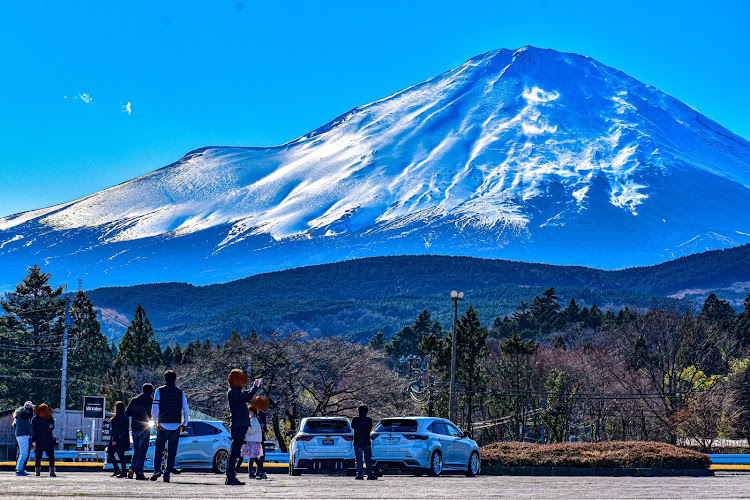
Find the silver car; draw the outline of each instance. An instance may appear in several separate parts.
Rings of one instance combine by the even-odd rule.
[[[353,446],[353,432],[349,419],[342,417],[309,417],[303,419],[300,423],[299,431],[292,439],[290,446],[289,465],[289,474],[297,476],[304,472],[326,471],[330,472],[342,471],[353,475],[355,468],[355,460]]]
[[[199,420],[190,420],[186,429],[180,435],[177,455],[175,461],[175,467],[176,471],[188,469],[209,469],[216,473],[222,474],[226,472],[228,458],[231,445],[231,435],[226,429],[221,421]],[[155,449],[156,431],[152,429],[143,470],[153,471]],[[131,439],[131,448],[125,453],[128,464],[132,462],[133,449]],[[166,468],[167,454],[165,449],[162,462],[162,472]],[[112,469],[112,464],[106,463],[104,469]]]
[[[375,427],[372,433],[372,454],[376,469],[381,473],[387,470],[410,470],[418,475],[426,473],[434,477],[449,471],[463,472],[469,477],[481,472],[481,457],[479,448],[476,442],[472,440],[469,434],[461,432],[453,423],[445,419],[429,417],[400,417],[381,420]]]

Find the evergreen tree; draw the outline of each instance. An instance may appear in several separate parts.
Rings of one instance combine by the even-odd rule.
[[[135,394],[135,385],[130,373],[130,369],[125,362],[123,358],[119,357],[114,362],[112,366],[107,373],[102,383],[102,394],[106,397],[108,402],[123,401],[127,401]]]
[[[726,324],[735,319],[736,313],[734,309],[728,301],[718,299],[718,298],[715,294],[711,293],[704,302],[700,316],[702,318],[708,321],[722,324]]]
[[[169,368],[173,367],[174,363],[174,354],[172,349],[168,344],[167,347],[163,350],[162,355],[162,363],[165,368]]]
[[[149,320],[143,307],[139,304],[135,312],[134,317],[123,338],[119,346],[119,350],[118,359],[122,360],[127,367],[154,367],[159,365],[161,361],[161,349],[157,340],[155,339],[153,329]]]
[[[594,304],[588,312],[586,320],[586,326],[590,328],[598,329],[603,325],[604,321],[604,315],[600,309]]]
[[[1,337],[10,349],[3,349],[0,368],[6,376],[4,382],[6,394],[0,394],[0,400],[9,399],[16,405],[30,399],[35,402],[45,402],[51,406],[58,407],[60,400],[60,372],[62,361],[61,349],[64,326],[64,314],[65,304],[62,287],[54,288],[48,283],[52,275],[42,272],[37,264],[28,269],[28,274],[0,304],[5,312]]]
[[[496,316],[493,321],[489,331],[490,333],[490,337],[499,338],[503,336],[503,320],[498,316]]]
[[[560,308],[555,291],[554,286],[544,291],[542,295],[535,297],[529,309],[534,328],[540,333],[550,333],[555,328]]]
[[[81,408],[84,396],[97,394],[104,375],[110,367],[114,359],[106,336],[101,333],[101,326],[89,297],[82,291],[78,291],[71,303],[70,310],[74,325],[70,332],[70,343],[73,348],[69,351],[68,362],[70,381],[67,388],[67,408]]]
[[[369,343],[369,347],[379,352],[383,350],[385,345],[384,336],[382,331],[379,331],[371,337]]]
[[[392,357],[398,357],[412,355],[423,355],[424,353],[420,348],[420,343],[424,337],[434,334],[439,336],[442,332],[442,328],[439,322],[432,320],[429,312],[426,310],[419,314],[412,325],[408,325],[401,328],[389,342],[385,343],[385,354]]]
[[[571,298],[570,302],[567,308],[562,311],[562,315],[566,323],[578,323],[580,320],[580,309],[576,302],[574,298]]]
[[[743,347],[750,346],[750,294],[749,292],[743,303],[744,309],[737,317],[735,321],[735,329],[737,337]]]
[[[175,343],[175,345],[172,351],[173,355],[173,360],[171,364],[172,367],[182,364],[184,356],[183,351],[179,343]]]

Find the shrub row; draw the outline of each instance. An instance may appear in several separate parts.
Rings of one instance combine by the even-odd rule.
[[[595,467],[682,469],[707,469],[711,466],[709,457],[703,453],[662,443],[652,442],[608,442],[586,443],[567,443],[544,445],[516,442],[498,442],[481,447],[483,465],[506,467],[533,466],[546,467]]]

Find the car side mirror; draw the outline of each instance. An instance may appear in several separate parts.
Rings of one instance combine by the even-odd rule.
[[[181,433],[180,431],[179,437],[182,438],[187,437],[188,435],[187,431],[182,431]]]
[[[474,439],[473,438],[473,436],[471,432],[469,431],[465,431],[464,434],[464,438]]]

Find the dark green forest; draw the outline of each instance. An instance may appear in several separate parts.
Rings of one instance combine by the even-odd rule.
[[[88,293],[96,307],[106,309],[103,327],[108,335],[118,341],[126,329],[112,321],[114,311],[129,318],[140,303],[148,310],[157,338],[163,343],[188,341],[197,338],[226,339],[232,330],[266,332],[280,330],[301,330],[317,336],[342,335],[358,340],[367,339],[379,330],[389,336],[425,308],[433,312],[436,319],[446,326],[451,321],[451,304],[448,294],[453,288],[467,293],[467,301],[477,309],[483,322],[511,313],[521,301],[528,300],[553,285],[563,302],[575,297],[582,307],[596,304],[601,310],[618,309],[627,306],[638,308],[686,310],[699,304],[712,291],[722,290],[721,294],[739,309],[745,289],[729,289],[734,283],[750,281],[750,245],[697,254],[649,267],[607,271],[575,266],[560,266],[466,257],[426,256],[402,256],[366,258],[257,275],[222,284],[195,286],[184,283],[166,283],[96,289]],[[668,296],[687,289],[699,289],[701,293],[676,300]]]

